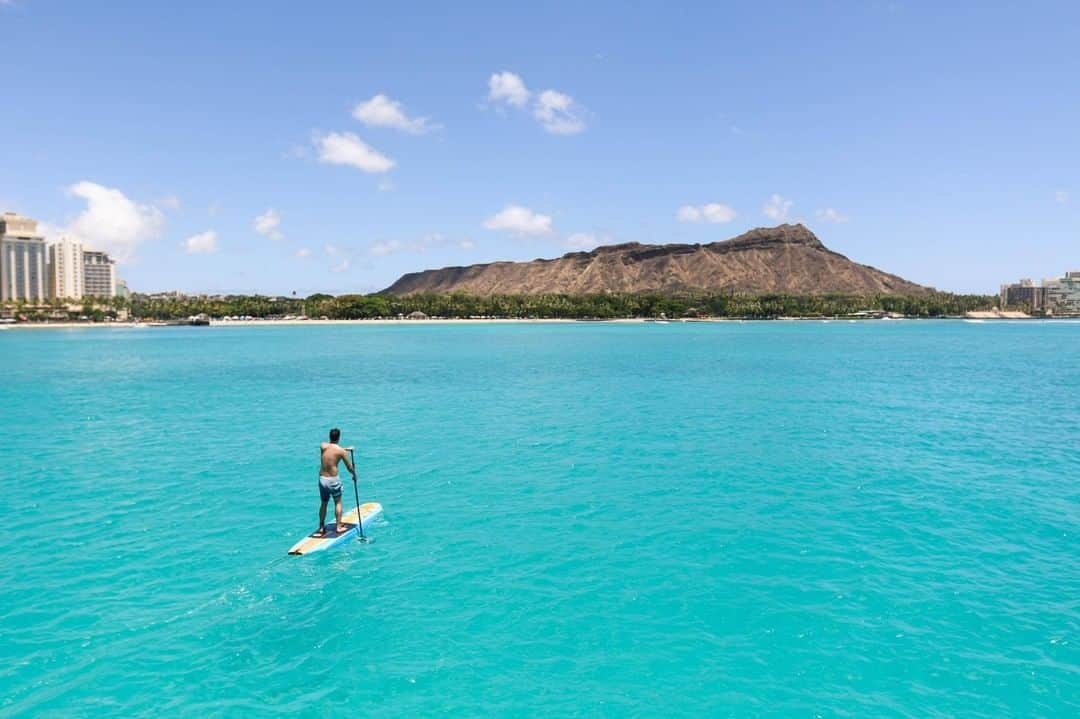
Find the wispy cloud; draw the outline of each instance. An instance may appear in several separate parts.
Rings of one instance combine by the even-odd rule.
[[[585,128],[585,122],[581,119],[579,110],[570,96],[553,90],[546,90],[540,94],[534,107],[534,115],[548,133],[563,135],[581,133]]]
[[[818,220],[823,222],[844,223],[849,221],[849,216],[833,208],[818,209],[815,214]]]
[[[347,271],[351,266],[351,259],[345,258],[339,263],[331,267],[329,271],[336,273],[341,273]]]
[[[596,247],[599,243],[597,236],[591,233],[574,233],[566,238],[566,243],[567,247],[577,250],[590,250]]]
[[[306,259],[310,257],[312,253],[310,249],[306,248],[300,248],[294,253],[294,257],[298,259]]]
[[[179,211],[181,208],[181,202],[178,196],[174,194],[160,198],[157,202],[160,206],[173,211]]]
[[[319,163],[354,167],[366,173],[385,173],[394,167],[395,162],[368,145],[355,134],[347,132],[341,133],[332,132],[324,134],[316,134],[312,140],[318,152]]]
[[[275,241],[284,239],[284,235],[279,228],[281,221],[281,215],[275,208],[269,208],[263,213],[257,216],[254,221],[253,226],[257,233]]]
[[[398,240],[392,240],[374,243],[369,249],[369,253],[374,256],[381,257],[387,256],[395,253],[399,251],[403,248],[403,244]]]
[[[763,206],[762,211],[765,216],[777,222],[785,222],[788,218],[790,210],[794,203],[778,194],[773,194]]]
[[[513,234],[522,236],[547,234],[553,232],[552,220],[550,216],[537,213],[526,207],[514,205],[508,205],[502,210],[484,221],[483,225],[486,229],[509,231]]]
[[[186,252],[190,254],[210,254],[218,252],[217,233],[213,230],[209,230],[189,237],[182,243]]]
[[[405,242],[398,240],[389,240],[376,242],[369,246],[368,253],[374,256],[382,257],[404,251],[422,253],[432,248],[448,246],[449,242],[448,238],[440,233],[428,233],[416,241]],[[457,246],[463,249],[470,249],[474,246],[471,240],[462,240]]]
[[[1070,193],[1065,190],[1059,190],[1055,192],[1055,201],[1059,204],[1067,204],[1070,200]]]
[[[412,134],[424,134],[439,129],[440,125],[433,123],[426,117],[418,117],[410,118],[405,112],[400,102],[394,100],[383,94],[378,94],[367,101],[356,105],[352,112],[353,117],[368,126],[392,128]]]
[[[698,206],[686,205],[679,207],[676,213],[676,218],[679,222],[694,223],[706,222],[711,223],[726,223],[732,221],[737,216],[737,212],[731,207],[725,204],[717,203],[709,203]]]

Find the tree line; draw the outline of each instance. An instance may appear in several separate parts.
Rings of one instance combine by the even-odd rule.
[[[640,293],[505,295],[480,296],[462,293],[398,296],[382,294],[334,296],[320,293],[303,298],[253,295],[158,297],[136,294],[130,297],[88,300],[72,305],[59,300],[41,304],[15,303],[6,307],[7,313],[33,321],[68,319],[104,320],[126,317],[143,320],[178,320],[201,314],[215,318],[230,317],[278,318],[291,315],[333,319],[368,319],[405,317],[417,311],[430,317],[455,318],[615,319],[622,318],[727,318],[766,319],[782,317],[843,317],[866,311],[897,313],[912,317],[946,317],[994,307],[999,299],[994,295],[959,295],[948,293],[931,293],[923,295],[870,295],[836,294],[804,295],[732,293],[690,293],[679,295]]]
[[[971,310],[990,309],[998,302],[995,295],[959,295],[941,292],[922,295],[863,295],[837,294],[805,295],[730,293],[707,293],[678,295],[614,293],[579,295],[560,294],[480,296],[462,293],[397,296],[383,294],[334,296],[318,294],[303,298],[252,296],[231,296],[223,298],[185,298],[153,299],[135,294],[128,305],[132,316],[144,319],[178,319],[201,313],[212,317],[245,316],[264,318],[302,315],[314,318],[345,319],[397,318],[419,312],[431,317],[458,318],[480,317],[558,319],[675,318],[707,317],[761,319],[784,317],[826,317],[849,316],[862,311],[897,313],[913,317],[957,316]]]

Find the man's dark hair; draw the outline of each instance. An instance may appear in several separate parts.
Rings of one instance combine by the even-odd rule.
[[[331,443],[337,443],[340,438],[340,429],[336,428],[332,428],[329,432],[329,439]]]

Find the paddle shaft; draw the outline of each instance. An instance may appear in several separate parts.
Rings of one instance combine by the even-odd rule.
[[[357,525],[359,533],[361,539],[365,539],[362,523],[362,518],[360,510],[360,506],[358,492],[358,484],[356,474],[356,466],[354,453],[353,449],[349,449],[350,458],[350,462],[352,466],[352,477],[354,485],[354,494],[356,503],[357,521]]]

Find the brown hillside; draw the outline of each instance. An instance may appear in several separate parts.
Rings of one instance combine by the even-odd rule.
[[[930,289],[854,261],[825,247],[810,230],[800,224],[755,229],[729,240],[703,245],[693,244],[646,245],[635,243],[599,247],[589,252],[569,253],[558,259],[523,262],[499,262],[408,273],[383,292],[391,294],[466,292],[479,295],[512,294],[642,292],[680,293],[686,291],[811,294],[836,293],[867,294],[885,293],[922,294]]]

